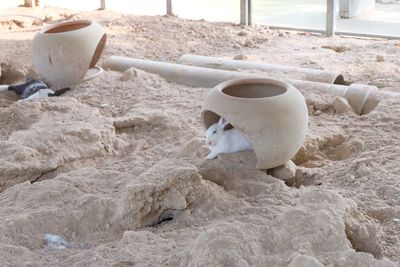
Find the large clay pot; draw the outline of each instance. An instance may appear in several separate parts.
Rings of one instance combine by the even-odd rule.
[[[55,24],[45,29],[39,31],[34,38],[32,46],[32,59],[34,67],[41,73],[52,86],[57,87],[74,86],[85,80],[95,77],[102,70],[99,68],[94,68],[99,59],[106,43],[106,36],[105,31],[101,25],[95,21],[83,20],[72,21]]]
[[[241,79],[227,81],[220,84],[213,88],[208,94],[203,104],[203,108],[202,117],[206,128],[218,121],[219,117],[222,116],[234,127],[242,132],[252,145],[254,151],[258,159],[257,168],[262,169],[268,169],[279,166],[285,163],[295,155],[302,145],[304,141],[308,127],[308,113],[306,104],[303,96],[297,89],[287,83],[275,80],[265,79]]]

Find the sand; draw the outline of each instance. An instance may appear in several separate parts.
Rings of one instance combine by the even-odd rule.
[[[202,101],[209,90],[169,83],[156,75],[130,69],[125,73],[107,71],[100,77],[84,84],[60,97],[31,102],[17,102],[14,93],[1,93],[0,102],[0,266],[303,266],[398,266],[400,262],[400,168],[398,163],[399,149],[400,111],[399,99],[385,97],[371,113],[359,116],[347,108],[345,101],[332,95],[303,90],[309,108],[310,125],[305,144],[293,160],[297,165],[295,187],[289,187],[283,181],[264,172],[241,166],[237,162],[252,156],[250,151],[228,155],[207,162],[204,158],[208,152],[204,145],[204,129],[200,117]],[[109,39],[101,61],[113,54],[174,62],[184,53],[220,56],[246,55],[249,59],[342,72],[347,80],[378,86],[382,90],[399,91],[400,76],[399,41],[357,39],[272,31],[265,26],[244,28],[230,24],[183,20],[175,17],[154,17],[124,16],[108,11],[80,13],[59,9],[47,8],[24,12],[37,17],[1,17],[0,55],[1,71],[0,83],[18,82],[31,75],[38,75],[31,65],[30,47],[35,31],[49,23],[66,18],[73,19],[84,18],[98,20],[106,29]],[[45,240],[46,234],[60,235],[69,245],[64,249],[49,247]]]

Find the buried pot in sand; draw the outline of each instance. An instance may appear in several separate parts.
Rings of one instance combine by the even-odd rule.
[[[269,169],[282,165],[291,159],[297,152],[304,142],[308,126],[308,116],[307,107],[304,98],[298,90],[289,84],[280,81],[265,79],[240,79],[225,82],[218,85],[209,92],[204,102],[202,116],[206,129],[223,117],[234,127],[241,132],[250,143],[253,148],[258,160],[257,168],[262,169]]]

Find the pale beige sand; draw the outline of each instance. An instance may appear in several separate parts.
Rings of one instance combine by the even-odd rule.
[[[341,101],[328,94],[320,95],[315,92],[304,92],[310,112],[310,128],[305,145],[296,157],[299,178],[313,182],[308,187],[290,188],[281,181],[260,171],[238,167],[232,163],[248,155],[244,152],[205,163],[204,130],[200,119],[201,103],[209,89],[195,88],[169,83],[156,75],[130,70],[125,74],[107,71],[99,78],[80,86],[62,97],[32,102],[17,102],[14,93],[1,93],[0,101],[0,266],[314,266],[397,266],[400,262],[400,179],[399,154],[400,107],[399,99],[384,99],[371,114],[359,116],[350,111],[339,114],[334,108]],[[2,72],[0,83],[15,82],[35,73],[30,64],[30,45],[36,30],[44,26],[41,21],[84,18],[99,20],[106,29],[109,37],[107,47],[102,59],[114,54],[159,60],[174,61],[184,53],[223,56],[247,55],[251,58],[276,63],[342,71],[348,80],[376,85],[384,90],[397,90],[400,82],[400,49],[395,41],[383,41],[331,38],[273,31],[261,26],[247,29],[227,24],[213,24],[202,21],[189,21],[171,17],[144,17],[126,16],[104,11],[73,15],[67,10],[47,9],[33,12],[39,19],[25,17],[1,18],[0,53]],[[46,233],[62,235],[76,246],[65,250],[46,249],[43,238]],[[349,47],[347,51],[340,53],[320,46]]]

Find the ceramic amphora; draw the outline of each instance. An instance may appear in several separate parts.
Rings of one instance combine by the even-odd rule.
[[[83,81],[95,77],[101,72],[101,68],[96,68],[95,66],[99,59],[106,43],[106,36],[105,31],[101,25],[96,21],[82,20],[76,20],[54,24],[46,28],[39,31],[34,37],[32,47],[32,59],[33,65],[52,87],[58,87],[75,86]]]
[[[281,81],[266,79],[239,79],[224,82],[211,89],[206,98],[203,104],[202,117],[206,128],[218,121],[221,116],[227,119],[230,124],[241,132],[249,140],[258,159],[257,168],[262,169],[269,169],[282,165],[291,159],[298,151],[301,147],[304,141],[308,127],[308,113],[306,104],[303,96],[296,88],[289,84]]]

